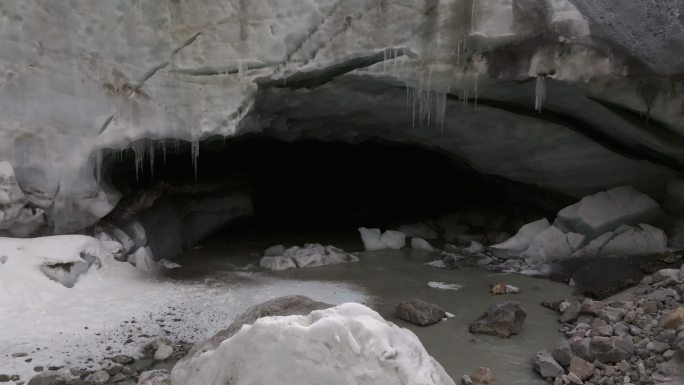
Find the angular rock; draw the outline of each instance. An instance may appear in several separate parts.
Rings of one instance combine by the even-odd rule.
[[[595,367],[592,363],[585,360],[579,357],[573,356],[570,362],[569,369],[569,373],[575,374],[579,379],[583,381],[589,378],[593,375]]]
[[[628,336],[623,337],[592,337],[590,343],[591,356],[604,363],[616,363],[630,358],[634,354],[635,348],[632,338]]]
[[[552,352],[553,358],[559,363],[564,366],[570,365],[572,357],[574,355],[571,348],[568,340],[564,338],[560,338],[557,342]]]
[[[43,372],[36,375],[32,377],[29,381],[27,385],[67,385],[71,382],[71,377],[66,375],[62,373],[56,373],[51,371],[49,372]]]
[[[663,317],[661,323],[663,328],[670,329],[678,329],[684,325],[684,307],[679,307],[672,311]]]
[[[567,308],[562,311],[560,318],[560,322],[566,323],[573,322],[577,320],[579,316],[581,308],[581,304],[576,301],[570,304]]]
[[[416,298],[402,301],[396,306],[396,314],[398,318],[421,326],[427,326],[439,322],[446,316],[446,312],[440,307],[434,304],[429,303],[419,299]]]
[[[552,357],[551,353],[545,350],[537,352],[534,363],[534,367],[537,372],[544,378],[554,378],[558,376],[563,375],[565,372],[562,366]]]
[[[491,306],[477,319],[470,325],[470,332],[477,334],[486,334],[495,335],[500,337],[507,338],[512,335],[520,333],[524,322],[527,316],[526,311],[522,308],[518,302],[504,302],[506,303],[496,304]]]
[[[582,358],[588,361],[593,362],[594,358],[590,346],[591,338],[583,338],[575,337],[569,340],[570,346],[573,353]]]

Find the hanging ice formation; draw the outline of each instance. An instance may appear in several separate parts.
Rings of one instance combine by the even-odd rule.
[[[543,75],[539,75],[536,77],[535,100],[535,110],[540,113],[542,112],[542,107],[545,102],[546,98],[546,86],[545,81],[546,77]]]

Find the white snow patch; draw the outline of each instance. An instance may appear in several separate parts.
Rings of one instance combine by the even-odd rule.
[[[286,295],[306,295],[316,300],[333,304],[367,301],[366,295],[349,285],[311,281],[282,280],[258,274],[239,274],[239,279],[220,277],[197,282],[163,281],[144,273],[127,263],[116,261],[104,251],[96,239],[83,236],[61,236],[32,239],[18,239],[0,238],[0,255],[5,257],[0,267],[0,357],[8,357],[17,352],[30,353],[27,357],[0,360],[0,373],[19,374],[23,380],[34,375],[33,366],[99,367],[99,363],[116,354],[138,355],[147,336],[167,336],[176,342],[204,340],[223,329],[248,307],[273,298]],[[81,251],[98,256],[103,266],[97,270],[94,266],[80,277],[73,288],[67,288],[40,273],[40,266],[45,262],[63,263],[81,260]],[[129,335],[134,341],[128,344]]]
[[[547,219],[544,218],[539,220],[529,223],[521,227],[519,231],[515,235],[504,242],[491,246],[491,248],[496,256],[501,257],[509,257],[518,256],[523,252],[528,249],[533,239],[538,235],[550,227],[551,225]]]
[[[458,284],[441,282],[433,281],[429,282],[428,281],[428,286],[435,289],[446,290],[451,290],[455,291],[460,289],[464,286]]]
[[[294,385],[345,384],[388,385],[395,384],[418,385],[454,385],[453,381],[446,373],[439,363],[429,355],[417,337],[407,329],[401,328],[385,320],[376,312],[360,304],[348,303],[332,308],[313,312],[306,316],[268,317],[259,319],[252,325],[247,325],[231,338],[226,340],[215,350],[207,352],[174,367],[171,376],[172,385],[220,385],[228,383],[241,384],[271,384]]]
[[[569,257],[584,244],[585,236],[577,233],[564,233],[555,226],[551,226],[545,230],[534,238],[526,251],[522,255],[528,264],[533,266],[545,263],[551,262]]]

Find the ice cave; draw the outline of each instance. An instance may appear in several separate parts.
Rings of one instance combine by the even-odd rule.
[[[648,385],[684,383],[684,0],[110,0],[88,1],[7,0],[0,3],[0,382],[15,385],[307,385],[481,385],[504,384]]]

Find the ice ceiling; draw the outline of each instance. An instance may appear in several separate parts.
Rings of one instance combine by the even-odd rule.
[[[173,139],[191,143],[187,163],[202,166],[201,140],[255,133],[286,141],[309,140],[361,143],[372,139],[406,143],[443,153],[481,173],[539,187],[573,198],[628,183],[657,198],[668,180],[684,171],[684,1],[680,0],[183,0],[112,0],[84,1],[10,0],[0,4],[0,159],[11,162],[18,183],[32,209],[46,211],[44,219],[53,233],[78,232],[114,210],[123,193],[102,182],[105,160],[123,149],[135,153],[135,168],[155,160]],[[0,229],[11,227],[11,216],[0,220]]]

